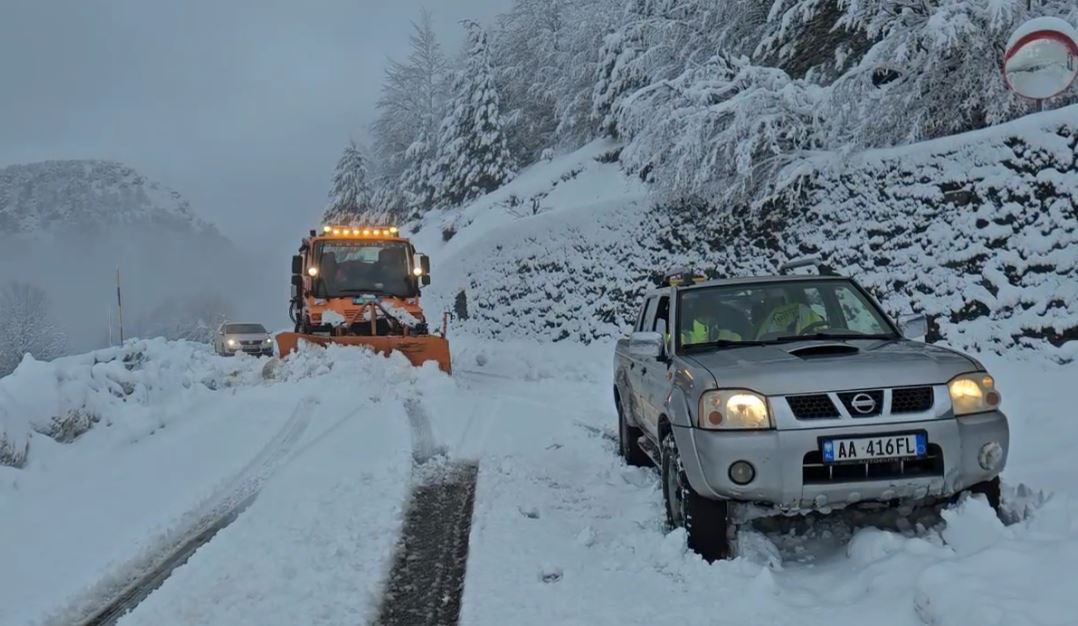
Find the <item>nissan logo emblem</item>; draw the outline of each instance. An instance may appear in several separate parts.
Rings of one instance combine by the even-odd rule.
[[[860,393],[853,397],[850,403],[854,410],[861,414],[867,414],[873,412],[876,407],[876,402],[873,397],[866,393]]]

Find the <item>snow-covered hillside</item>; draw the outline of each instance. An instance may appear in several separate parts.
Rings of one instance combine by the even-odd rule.
[[[435,291],[447,307],[466,302],[468,319],[459,321],[467,330],[487,336],[525,336],[588,341],[617,334],[635,312],[640,293],[671,268],[690,266],[718,276],[773,273],[784,260],[812,253],[871,288],[892,312],[922,311],[933,317],[938,335],[951,345],[986,350],[1036,349],[1061,360],[1075,359],[1078,334],[1078,209],[1078,107],[1070,107],[962,136],[847,157],[822,155],[808,166],[784,173],[784,185],[752,211],[718,212],[690,206],[656,206],[643,184],[619,171],[616,146],[598,141],[572,154],[526,169],[514,182],[462,209],[431,212],[419,226],[418,240],[436,256]]]
[[[158,227],[185,230],[207,231],[211,227],[194,215],[189,205],[178,193],[144,177],[131,168],[117,162],[94,160],[69,160],[16,165],[0,168],[0,232],[21,233],[66,229],[87,232],[102,231],[126,224],[151,224]]]

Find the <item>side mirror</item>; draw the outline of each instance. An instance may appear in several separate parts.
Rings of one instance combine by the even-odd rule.
[[[657,359],[664,356],[665,348],[665,341],[662,334],[655,332],[636,332],[631,335],[629,339],[629,352],[634,356],[647,359]]]
[[[301,289],[303,285],[303,276],[297,273],[292,276],[291,280],[291,284],[298,289]]]
[[[424,286],[430,285],[431,281],[430,274],[430,260],[428,256],[423,254],[416,254],[414,258],[417,269],[419,269],[421,273],[418,278],[421,284]]]
[[[302,269],[303,261],[302,256],[298,255],[294,255],[292,258],[292,263],[291,267],[293,275],[298,275],[302,274],[303,268]]]
[[[922,340],[927,336],[928,328],[928,324],[927,317],[923,314],[912,314],[899,317],[898,323],[899,329],[903,337],[912,340]]]

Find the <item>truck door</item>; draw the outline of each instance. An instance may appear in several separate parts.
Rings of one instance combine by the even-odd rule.
[[[642,358],[637,366],[640,378],[640,391],[644,422],[640,425],[649,430],[653,437],[658,437],[658,424],[669,389],[670,383],[667,377],[668,364],[662,360],[653,358]],[[670,299],[667,294],[657,298],[655,309],[649,330],[669,337],[671,332],[670,317]],[[667,340],[668,352],[672,341]]]
[[[648,360],[635,355],[630,352],[628,356],[628,363],[629,367],[626,378],[628,387],[625,399],[626,404],[623,408],[632,415],[632,420],[636,425],[641,427],[646,425],[647,413],[645,402],[646,398],[643,393],[645,382],[640,374],[648,366]],[[633,331],[638,332],[650,331],[653,324],[654,316],[658,298],[653,296],[646,300]]]

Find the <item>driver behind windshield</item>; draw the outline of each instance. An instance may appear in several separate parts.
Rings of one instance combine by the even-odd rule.
[[[806,295],[803,289],[793,287],[767,289],[763,311],[769,311],[762,319],[756,333],[756,339],[788,335],[799,335],[812,328],[821,328],[827,325],[826,320],[809,306]]]

